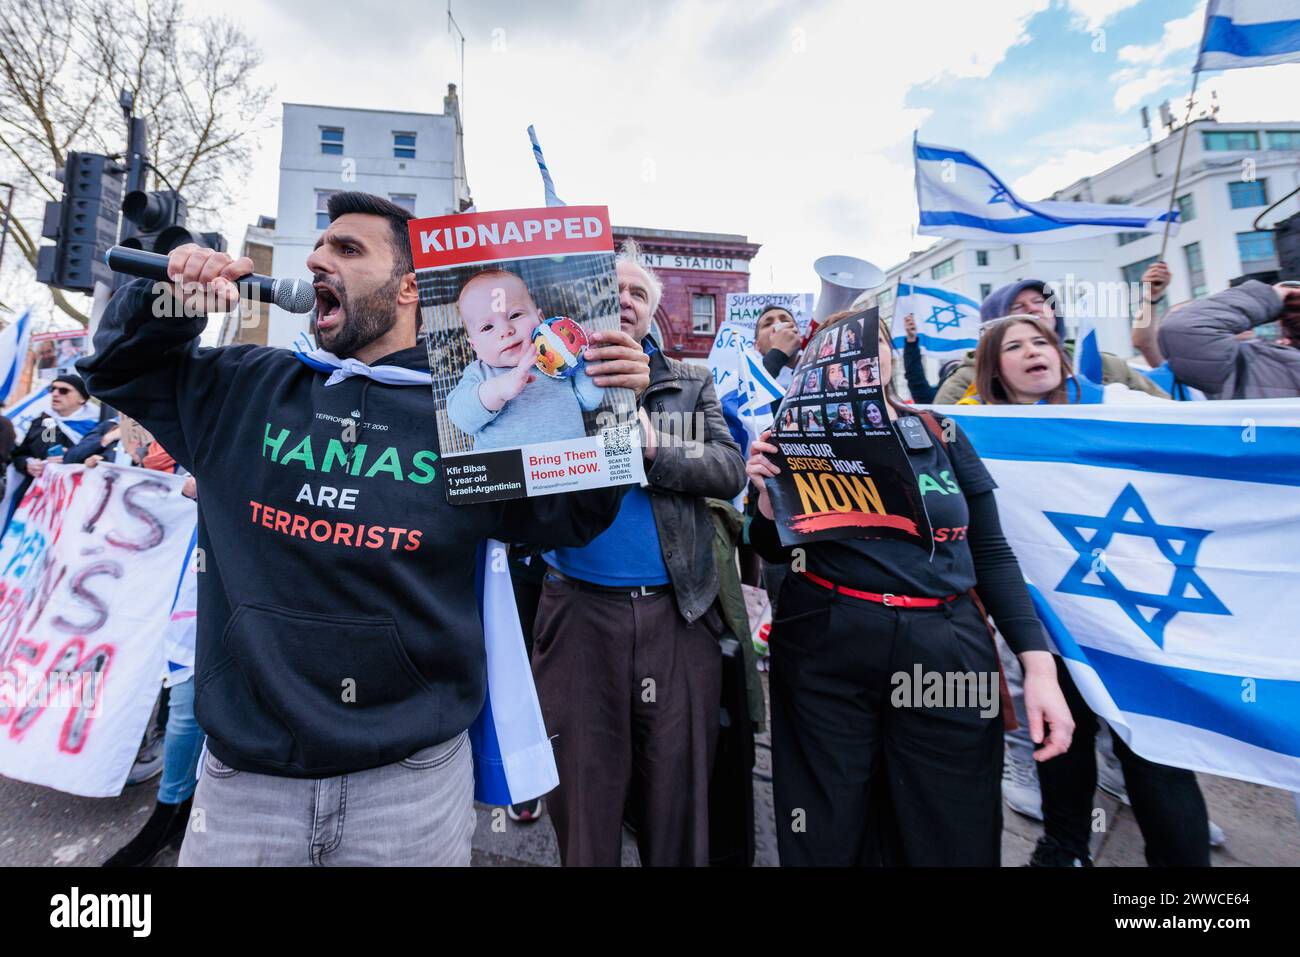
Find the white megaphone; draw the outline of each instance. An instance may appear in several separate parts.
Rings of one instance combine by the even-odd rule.
[[[885,272],[870,262],[850,256],[838,255],[827,255],[816,260],[813,267],[822,281],[822,287],[815,306],[813,319],[819,326],[829,315],[849,307],[864,292],[881,285],[885,280]]]

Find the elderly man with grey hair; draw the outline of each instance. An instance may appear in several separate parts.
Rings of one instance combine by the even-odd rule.
[[[708,787],[717,739],[721,677],[719,638],[725,629],[717,602],[720,577],[713,558],[713,524],[705,499],[732,499],[745,485],[744,460],[724,421],[709,370],[666,357],[649,331],[663,289],[655,274],[639,262],[635,246],[625,246],[617,260],[621,326],[649,354],[651,383],[642,398],[643,423],[656,423],[645,431],[644,454],[647,483],[626,493],[614,524],[584,547],[551,550],[534,629],[533,668],[546,725],[553,737],[561,784],[547,799],[564,865],[618,866],[625,806],[634,809],[641,862],[646,865],[706,865],[708,861]]]

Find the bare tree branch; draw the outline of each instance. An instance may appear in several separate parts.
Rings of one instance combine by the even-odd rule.
[[[257,129],[270,125],[265,113],[271,91],[256,82],[262,55],[248,35],[226,19],[192,16],[183,0],[0,0],[0,175],[17,184],[11,227],[21,254],[4,267],[7,277],[16,269],[30,282],[35,268],[44,200],[60,198],[62,190],[54,175],[70,150],[120,154],[127,134],[117,98],[123,88],[134,96],[135,115],[148,121],[150,163],[183,194],[192,213],[213,209],[244,180]],[[83,323],[87,317],[61,293],[50,289],[52,304]]]

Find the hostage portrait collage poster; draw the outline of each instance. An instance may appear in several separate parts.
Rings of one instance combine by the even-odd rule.
[[[599,387],[588,373],[584,354],[594,331],[619,329],[619,302],[611,231],[606,207],[573,206],[474,213],[412,220],[409,227],[419,291],[419,304],[432,377],[433,403],[441,447],[448,500],[454,505],[643,482],[644,474],[634,395],[629,389]]]
[[[773,430],[773,442],[780,450],[780,475],[768,484],[781,541],[786,546],[820,540],[856,538],[906,540],[928,551],[932,549],[931,531],[917,481],[889,418],[880,367],[877,310],[872,307],[817,331],[806,345],[791,384],[779,406]]]

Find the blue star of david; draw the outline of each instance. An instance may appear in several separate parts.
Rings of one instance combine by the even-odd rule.
[[[1165,626],[1180,612],[1222,615],[1232,614],[1195,571],[1196,554],[1210,530],[1158,524],[1132,484],[1127,484],[1105,515],[1101,517],[1045,511],[1047,517],[1079,555],[1055,590],[1060,592],[1115,601],[1157,646],[1163,648]],[[1174,567],[1168,594],[1140,592],[1127,588],[1104,562],[1104,554],[1116,534],[1151,538],[1160,552]],[[1141,612],[1144,607],[1156,612],[1149,619]],[[1091,537],[1085,537],[1084,530],[1093,530]],[[1125,518],[1131,511],[1138,520]],[[1091,573],[1096,581],[1087,581]]]
[[[931,315],[924,321],[935,327],[936,332],[941,332],[947,328],[959,326],[961,317],[960,313],[956,305],[942,306],[932,306]],[[948,314],[952,315],[950,319],[944,321],[943,317]]]
[[[993,193],[992,197],[985,203],[989,205],[1001,203],[1005,204],[1010,203],[1010,197],[1009,190],[1004,186],[1000,184],[991,184],[989,187]]]

